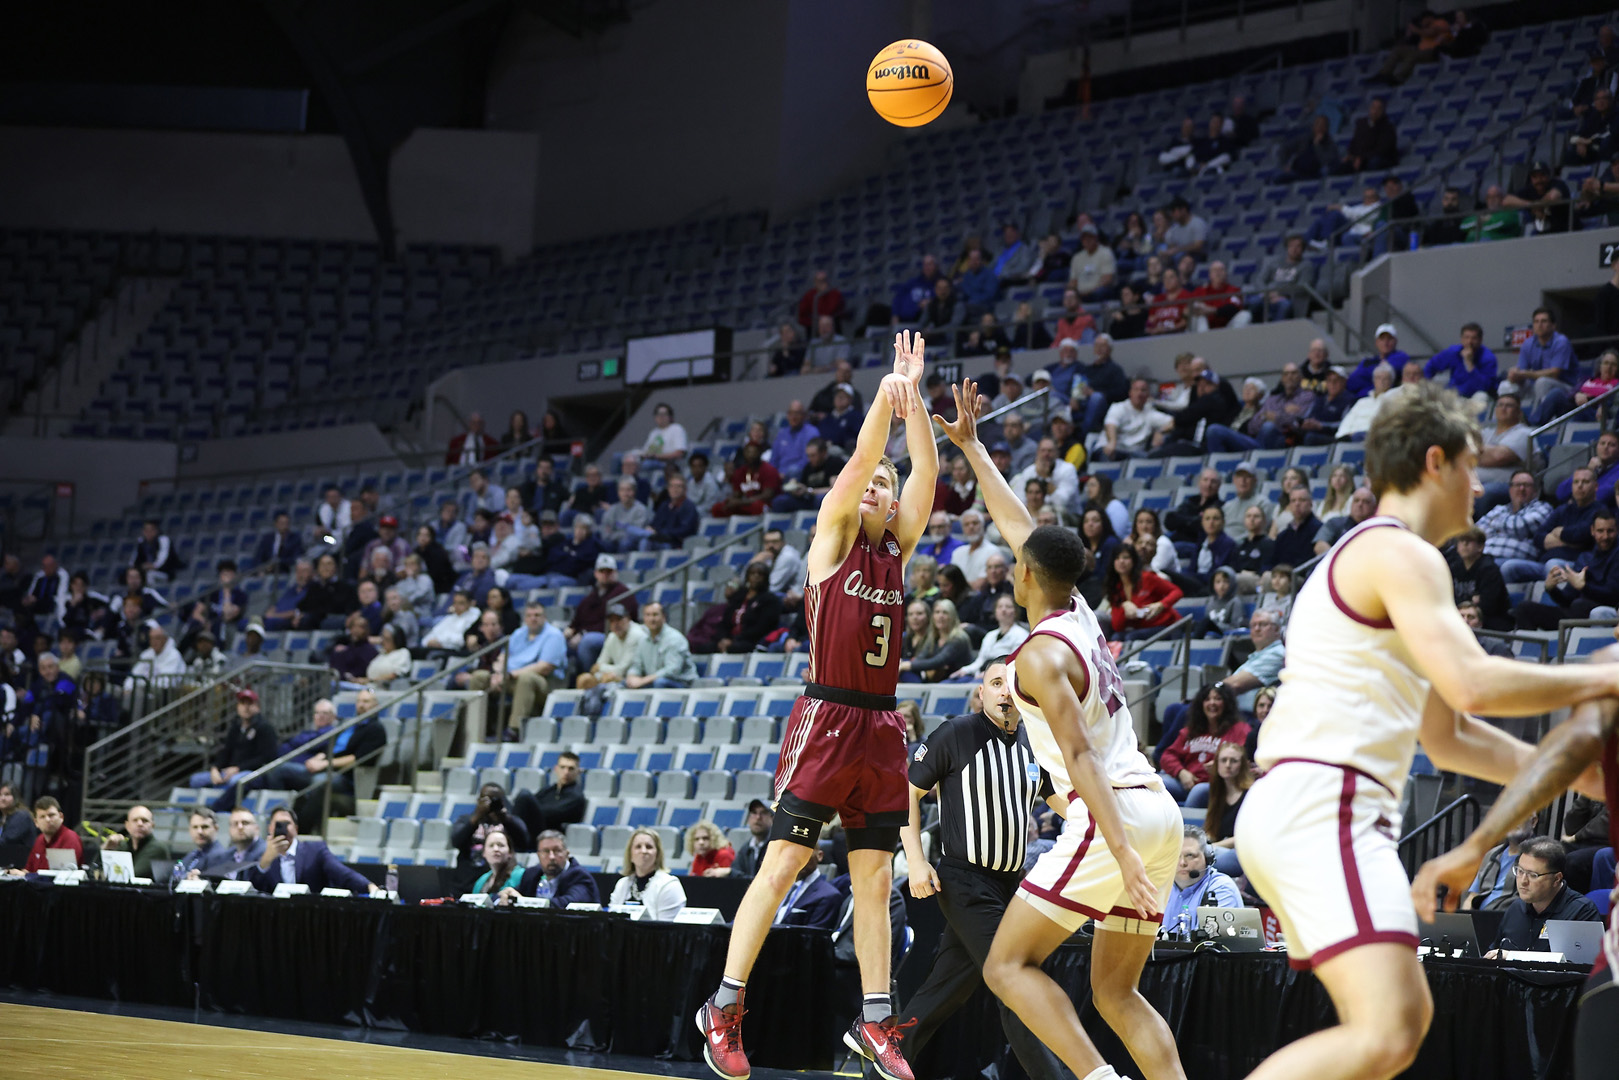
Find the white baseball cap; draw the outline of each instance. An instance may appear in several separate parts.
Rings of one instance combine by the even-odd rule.
[[[598,556],[595,563],[595,570],[612,570],[616,572],[618,565],[615,557],[610,554],[603,553]]]
[[[1398,335],[1395,327],[1391,322],[1378,325],[1374,337],[1378,337],[1387,334],[1397,339]]]

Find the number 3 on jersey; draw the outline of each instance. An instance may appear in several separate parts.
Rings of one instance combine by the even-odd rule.
[[[871,624],[878,632],[873,649],[864,655],[865,664],[879,668],[885,667],[889,654],[892,626],[891,615],[872,615]]]
[[[1114,715],[1125,702],[1122,677],[1118,670],[1111,651],[1105,637],[1098,636],[1098,650],[1092,653],[1090,660],[1097,677],[1097,694],[1110,716]]]

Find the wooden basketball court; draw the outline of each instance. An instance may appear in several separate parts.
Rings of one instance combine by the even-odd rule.
[[[215,1026],[0,1003],[0,1072],[10,1080],[81,1080],[86,1077],[118,1077],[122,1080],[171,1080],[182,1077],[207,1077],[228,1080],[430,1080],[474,1073],[485,1080],[639,1080],[672,1074],[633,1072],[477,1056]]]

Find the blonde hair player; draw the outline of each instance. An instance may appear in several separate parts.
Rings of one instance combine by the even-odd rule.
[[[1332,997],[1340,1023],[1278,1049],[1251,1076],[1260,1080],[1379,1080],[1399,1074],[1413,1063],[1432,1017],[1432,1000],[1417,958],[1417,918],[1396,845],[1402,792],[1419,738],[1436,767],[1506,785],[1534,756],[1534,749],[1468,715],[1529,716],[1619,693],[1619,665],[1539,665],[1488,656],[1456,610],[1451,574],[1437,547],[1470,527],[1480,436],[1471,408],[1454,393],[1425,382],[1413,386],[1378,414],[1367,437],[1365,469],[1379,501],[1377,514],[1347,532],[1322,560],[1294,600],[1281,687],[1259,737],[1256,759],[1266,772],[1248,793],[1235,833],[1244,871],[1279,916],[1293,967],[1312,969]]]
[[[855,450],[822,502],[808,556],[804,601],[810,648],[805,692],[795,703],[787,724],[774,784],[777,798],[769,844],[734,918],[721,986],[696,1014],[707,1063],[724,1080],[745,1080],[751,1070],[740,1038],[745,984],[774,917],[817,847],[821,827],[837,815],[845,830],[852,887],[854,937],[864,996],[862,1012],[843,1037],[847,1046],[871,1061],[884,1080],[911,1080],[890,995],[890,897],[892,856],[909,809],[906,729],[896,701],[906,564],[927,528],[939,466],[933,431],[919,392],[925,359],[924,340],[905,331],[895,337],[895,370],[884,377],[858,435]],[[901,493],[895,465],[882,455],[892,417],[903,419],[913,472]]]
[[[958,419],[938,422],[971,463],[988,511],[1017,560],[1012,575],[1015,601],[1027,609],[1032,633],[1009,661],[1008,678],[1035,757],[1068,802],[1063,834],[1029,871],[999,925],[982,971],[987,985],[1081,1080],[1118,1080],[1080,1025],[1074,1005],[1061,986],[1042,970],[1043,961],[1090,918],[1097,922],[1090,969],[1093,1001],[1149,1080],[1185,1080],[1171,1030],[1138,990],[1139,978],[1152,949],[1178,862],[1183,832],[1180,810],[1139,748],[1120,677],[1093,611],[1073,590],[1091,559],[1076,531],[1055,526],[1036,527],[1026,508],[993,464],[977,434],[978,386],[969,380],[954,389]]]

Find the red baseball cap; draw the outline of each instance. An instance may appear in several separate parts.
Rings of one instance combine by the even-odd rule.
[[[398,527],[399,522],[396,516],[390,515],[383,515],[378,522],[379,526],[394,527]]]
[[[239,703],[244,701],[257,703],[259,700],[259,696],[256,691],[250,688],[245,688],[238,691],[236,699]]]

